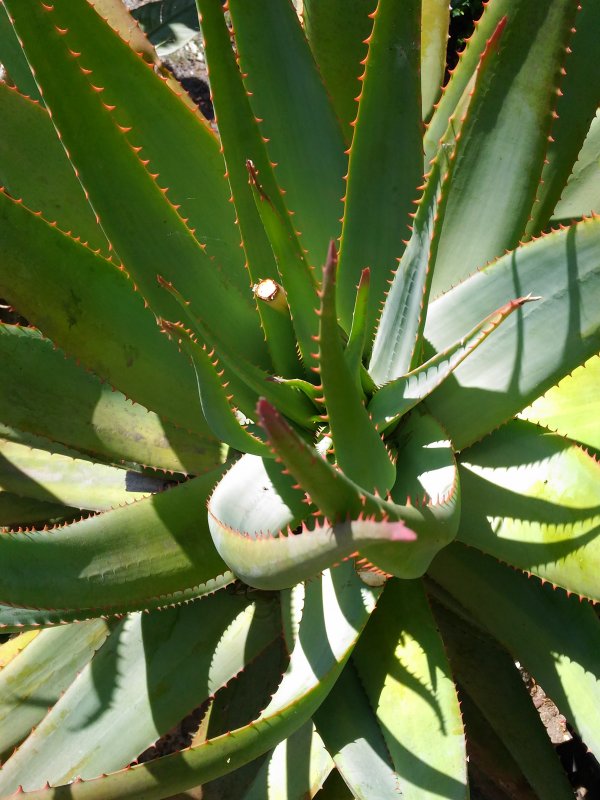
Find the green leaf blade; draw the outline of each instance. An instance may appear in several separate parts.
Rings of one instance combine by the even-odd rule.
[[[457,695],[446,655],[422,586],[419,582],[391,581],[386,586],[379,604],[352,657],[359,676],[376,715],[397,773],[403,797],[408,799],[444,797],[465,800],[468,796],[465,756],[465,742]],[[375,651],[378,659],[372,659]]]
[[[404,225],[409,222],[409,216],[422,176],[421,162],[422,142],[419,70],[419,2],[399,3],[395,0],[379,2],[375,13],[355,131],[350,152],[339,265],[338,302],[341,324],[349,331],[354,300],[354,295],[362,270],[368,266],[371,270],[372,291],[369,302],[368,331],[373,329],[386,284],[403,251]],[[372,202],[373,195],[379,199],[377,203]]]

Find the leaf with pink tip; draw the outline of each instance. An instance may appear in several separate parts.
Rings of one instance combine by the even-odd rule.
[[[291,531],[310,511],[298,502],[298,492],[284,495],[294,510],[281,498],[274,504],[272,498],[278,494],[260,472],[253,475],[247,458],[235,465],[216,488],[209,503],[209,521],[215,545],[232,570],[247,582],[260,588],[285,586],[310,576],[341,559],[360,553],[366,561],[381,571],[410,579],[422,575],[438,549],[452,539],[456,533],[460,505],[455,463],[451,451],[439,440],[443,434],[433,420],[417,416],[415,424],[406,434],[403,468],[411,476],[406,485],[425,496],[424,503],[400,505],[365,493],[302,440],[266,401],[259,403],[259,418],[269,437],[271,446],[317,507],[331,521],[310,526],[304,525],[301,533],[292,535]]]

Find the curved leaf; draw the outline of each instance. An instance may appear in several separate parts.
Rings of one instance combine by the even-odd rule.
[[[487,317],[450,347],[434,356],[417,368],[385,385],[375,393],[368,406],[368,410],[375,424],[380,430],[395,423],[402,416],[424,399],[438,386],[514,311],[529,301],[540,299],[529,296],[511,301]]]
[[[598,394],[598,387],[600,383],[600,355],[596,355],[585,362],[520,413],[519,417],[544,426],[563,435],[599,450],[600,450],[600,420]]]
[[[573,592],[600,601],[600,586],[598,580],[600,569],[600,464],[576,445],[524,421],[513,421],[462,454],[460,461],[461,484],[464,504],[458,536],[460,540],[509,563]]]
[[[490,313],[497,307],[498,299],[530,294],[543,296],[538,302],[527,304],[514,314],[456,369],[453,376],[432,393],[427,400],[427,406],[446,429],[456,449],[462,449],[512,417],[571,371],[600,350],[600,219],[590,219],[539,239],[510,253],[473,275],[430,305],[424,336],[439,353],[461,336],[465,329],[478,323],[482,314]]]
[[[434,611],[443,633],[445,646],[457,681],[488,722],[520,768],[540,800],[572,800],[572,789],[555,753],[549,738],[522,678],[511,657],[480,630],[436,604]]]
[[[5,756],[26,737],[29,733],[43,718],[102,645],[111,631],[104,620],[93,620],[37,632],[34,639],[0,670],[0,755]]]
[[[4,392],[0,394],[0,422],[48,438],[83,452],[92,453],[113,462],[124,460],[180,472],[202,472],[212,467],[220,460],[218,442],[209,434],[203,437],[178,428],[137,404],[132,403],[123,395],[71,360],[34,329],[0,324],[0,357],[2,368]],[[197,416],[201,420],[200,409]]]
[[[445,651],[421,583],[393,580],[386,585],[381,599],[353,655],[353,661],[383,733],[392,761],[397,772],[402,796],[408,800],[427,798],[468,798],[465,741],[457,694]]]
[[[133,800],[160,800],[167,791],[172,794],[208,781],[257,757],[289,736],[307,721],[329,692],[344,666],[375,604],[377,593],[361,584],[351,566],[324,575],[306,586],[294,587],[294,606],[302,606],[301,617],[294,641],[289,665],[277,691],[269,704],[255,721],[184,751],[87,782],[75,782],[67,786],[30,792],[30,800],[50,800],[68,797],[72,800],[116,800],[125,793]]]
[[[209,535],[205,506],[207,496],[222,471],[218,470],[145,500],[48,532],[1,534],[0,539],[0,558],[3,568],[0,578],[0,603],[54,610],[97,609],[98,615],[114,606],[133,609],[145,608],[148,600],[157,600],[162,605],[191,598],[212,591],[232,580],[214,548]]]
[[[237,674],[279,634],[277,601],[260,599],[251,604],[246,598],[223,592],[188,605],[149,614],[130,614],[117,625],[94,658],[69,685],[63,680],[64,693],[18,750],[4,762],[0,771],[0,793],[7,794],[22,785],[25,790],[38,788],[46,779],[53,784],[65,783],[77,777],[88,778],[125,766]],[[9,715],[5,721],[10,727],[14,715]]]
[[[398,776],[394,770],[380,726],[356,673],[354,666],[350,661],[346,666],[329,695],[314,716],[315,723],[346,785],[351,788],[352,796],[358,800],[370,800],[376,796],[379,800],[393,800],[402,797]]]
[[[541,585],[537,579],[528,577],[464,545],[454,543],[442,551],[432,564],[428,574],[453,597],[475,622],[490,633],[532,674],[576,729],[593,752],[600,753],[600,741],[596,712],[600,698],[600,621],[592,605],[569,596],[561,590]]]

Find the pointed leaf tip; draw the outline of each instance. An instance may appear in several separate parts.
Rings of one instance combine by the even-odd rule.
[[[389,538],[391,542],[400,541],[415,541],[417,537],[416,533],[405,525],[402,521],[396,521],[392,522],[388,522],[378,523],[381,525],[385,525],[389,532]]]

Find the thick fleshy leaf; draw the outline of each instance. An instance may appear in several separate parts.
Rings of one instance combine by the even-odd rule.
[[[46,13],[45,23],[52,22],[67,29],[62,38],[71,49],[82,54],[79,59],[70,59],[93,72],[92,84],[104,87],[100,100],[115,107],[111,113],[118,124],[133,127],[130,137],[131,144],[142,149],[140,156],[150,160],[151,173],[160,173],[160,185],[169,187],[168,195],[172,202],[181,203],[182,217],[189,217],[190,226],[197,229],[197,238],[243,292],[248,286],[234,232],[234,214],[228,199],[229,194],[217,138],[195,105],[168,72],[161,68],[154,50],[122,4],[116,0],[95,0],[91,3],[75,4],[58,0],[51,15]],[[45,95],[53,78],[37,70],[37,75]],[[67,83],[61,83],[64,98],[54,97],[54,105],[64,103],[70,107],[71,99],[64,90]],[[59,60],[51,65],[59,81],[67,79]],[[179,149],[168,144],[176,141],[187,154],[186,159],[181,159]],[[68,151],[77,162],[74,141]],[[148,236],[148,220],[140,229]],[[36,24],[32,13],[27,20],[28,25]],[[124,229],[126,220],[120,219]]]
[[[530,296],[511,301],[486,318],[449,348],[433,357],[409,373],[385,385],[379,389],[369,403],[368,409],[373,421],[380,431],[391,425],[425,398],[451,374],[511,313],[530,300],[537,299]]]
[[[77,456],[59,447],[53,448],[51,442],[45,442],[51,449],[36,449],[0,438],[0,489],[25,497],[76,508],[100,511],[137,500],[164,488],[165,482],[163,477],[145,476],[129,470],[101,464]]]
[[[344,353],[344,357],[350,372],[353,376],[356,384],[362,394],[363,388],[362,379],[365,374],[363,362],[367,341],[367,318],[368,300],[370,292],[370,271],[367,267],[361,274],[355,301],[350,332]]]
[[[287,217],[285,205],[274,178],[271,164],[247,95],[231,44],[230,34],[221,4],[212,0],[200,0],[198,6],[202,16],[204,49],[210,74],[211,90],[228,177],[250,278],[255,287],[263,279],[279,280],[278,271],[271,245],[261,222],[251,187],[248,181],[247,163],[251,162],[268,194],[277,204],[279,212]],[[260,303],[257,296],[257,304],[275,372],[282,375],[294,374],[298,360],[292,326],[288,315],[273,313],[268,303]]]
[[[274,201],[266,193],[259,180],[259,175],[254,165],[248,163],[248,170],[256,206],[276,260],[278,273],[285,290],[290,315],[296,334],[298,348],[305,365],[310,363],[310,355],[313,349],[313,341],[318,329],[318,321],[315,314],[318,308],[318,299],[315,277],[286,210],[279,209]]]
[[[469,88],[482,54],[486,48],[487,43],[502,20],[511,10],[514,0],[494,0],[486,9],[485,13],[475,23],[475,30],[460,56],[458,65],[452,73],[431,119],[428,124],[423,137],[426,170],[440,148],[440,141],[447,129],[450,119],[456,112]],[[424,7],[435,0],[424,0]]]
[[[294,588],[292,603],[300,621],[294,639],[290,662],[277,691],[269,704],[255,721],[192,748],[91,781],[73,783],[64,789],[41,789],[30,794],[31,800],[50,800],[68,795],[72,800],[116,800],[125,793],[132,799],[155,800],[210,780],[259,756],[296,731],[308,720],[330,691],[346,662],[375,604],[378,593],[363,585],[349,565],[325,574],[319,579]]]
[[[425,320],[424,313],[425,308],[424,299],[428,296],[432,273],[431,266],[434,262],[445,203],[442,189],[448,178],[448,163],[443,150],[433,164],[416,212],[412,233],[392,280],[377,327],[369,367],[369,373],[376,384],[381,385],[401,376],[410,370],[416,352],[421,349],[419,340]]]
[[[490,260],[517,246],[529,218],[545,157],[556,98],[557,77],[566,57],[566,50],[578,0],[511,0],[506,13],[506,21],[499,50],[493,66],[477,84],[470,106],[473,110],[463,124],[448,198],[432,284],[432,296],[437,296]]]
[[[352,796],[358,800],[369,800],[376,797],[380,800],[395,800],[402,797],[399,779],[393,768],[381,728],[357,675],[354,666],[350,661],[346,666],[328,697],[315,714],[314,718],[317,729],[323,738],[325,744],[346,784],[352,789]]]
[[[593,606],[548,585],[542,586],[536,578],[530,578],[464,545],[455,543],[442,551],[431,565],[429,573],[436,583],[449,593],[476,622],[495,637],[535,678],[579,733],[593,753],[600,753],[600,740],[597,722],[597,709],[600,702],[600,665],[597,658],[600,648],[600,622]]]
[[[0,324],[0,352],[4,390],[0,395],[0,422],[34,434],[44,436],[82,452],[91,453],[103,459],[115,462],[124,460],[180,472],[204,472],[220,461],[219,442],[209,435],[202,437],[177,428],[143,407],[130,401],[122,394],[76,364],[34,329]]]
[[[513,421],[463,453],[460,462],[463,509],[458,536],[460,540],[509,563],[573,592],[600,601],[600,529],[598,523],[600,508],[600,464],[578,446],[525,421]]]
[[[434,110],[435,104],[441,94],[445,68],[448,31],[450,16],[450,5],[444,0],[423,0],[421,11],[421,76],[422,114],[424,120],[429,120]]]
[[[253,404],[253,396],[248,404],[244,397],[240,398],[240,393],[235,397],[228,392],[228,382],[223,379],[218,360],[215,356],[214,350],[209,352],[207,347],[196,340],[192,333],[186,329],[162,320],[163,327],[190,357],[197,377],[198,399],[203,414],[213,434],[227,445],[243,452],[268,457],[270,453],[268,448],[261,440],[242,425],[233,406],[232,401],[242,408],[248,411]]]
[[[270,159],[277,163],[275,175],[285,193],[286,205],[294,214],[294,227],[301,233],[300,240],[308,252],[308,261],[313,266],[322,263],[329,241],[339,235],[342,209],[343,179],[346,169],[345,145],[339,124],[334,113],[292,4],[272,0],[262,3],[259,9],[243,0],[231,0],[229,5],[242,73],[246,74],[245,85],[251,93],[250,100],[255,116],[261,120],[261,132],[268,140],[267,147]]]
[[[568,182],[554,211],[552,222],[566,222],[572,219],[576,219],[600,211],[600,110],[592,122],[587,136]]]
[[[0,771],[0,794],[8,794],[21,784],[25,790],[38,788],[46,779],[53,784],[65,783],[77,777],[88,778],[124,767],[187,714],[229,681],[266,647],[279,633],[278,603],[272,598],[249,602],[246,598],[223,591],[191,604],[148,614],[130,614],[113,629],[110,636],[91,662],[72,683],[15,754],[4,762]],[[12,716],[7,716],[6,723],[12,724]]]
[[[600,408],[598,394],[600,383],[600,355],[596,355],[576,369],[520,413],[520,418],[534,422],[600,451]]]
[[[226,308],[231,315],[232,325],[222,328],[224,337],[246,354],[260,360],[264,355],[264,343],[245,276],[239,279],[240,270],[216,269],[207,249],[183,216],[175,197],[168,198],[156,179],[159,173],[163,183],[169,179],[169,173],[149,148],[150,165],[139,155],[135,119],[123,119],[113,107],[119,104],[120,94],[105,84],[103,71],[96,72],[97,55],[86,56],[86,45],[103,27],[111,43],[106,57],[100,56],[99,63],[112,62],[113,50],[122,52],[155,82],[154,89],[147,89],[150,97],[162,88],[170,98],[170,93],[129,48],[111,30],[87,3],[79,6],[59,2],[47,7],[32,2],[27,8],[18,3],[9,7],[29,60],[34,68],[53,119],[111,243],[146,299],[158,314],[169,318],[175,307],[171,298],[155,282],[158,271],[177,286],[213,327],[218,327]],[[100,160],[90,151],[89,140],[102,138],[105,158]],[[195,147],[202,131],[213,136],[197,121],[192,139]],[[183,192],[196,191],[188,176]],[[221,236],[230,241],[232,228],[228,225]],[[138,90],[126,90],[126,95],[146,96]],[[70,112],[75,101],[80,113],[74,117]],[[168,118],[159,98],[160,118]],[[219,218],[211,207],[210,218]],[[182,113],[189,115],[189,110],[182,106]],[[90,48],[94,54],[103,49]]]
[[[422,364],[424,347],[423,336],[426,321],[430,291],[451,180],[456,160],[456,150],[464,120],[475,113],[471,103],[473,94],[466,94],[459,101],[440,142],[439,150],[431,164],[414,217],[411,236],[391,282],[377,327],[369,371],[375,382],[382,384],[399,377]],[[474,76],[474,86],[480,86],[493,66],[504,33],[505,22],[501,21],[486,43]]]
[[[333,528],[337,540],[326,537],[327,525],[290,537],[271,538],[280,528],[248,528],[246,518],[231,518],[228,504],[221,499],[223,510],[213,529],[225,547],[231,548],[229,556],[243,561],[241,550],[252,552],[253,542],[240,540],[243,531],[252,536],[256,529],[267,535],[254,550],[257,570],[262,577],[275,567],[287,576],[295,569],[307,569],[309,575],[316,565],[310,559],[304,566],[290,558],[295,549],[313,557],[330,558],[337,545],[341,546],[339,557],[348,556],[354,536],[357,550],[378,568],[404,578],[413,578],[422,575],[434,554],[456,534],[460,512],[460,497],[454,456],[441,428],[432,418],[416,415],[403,430],[399,445],[403,446],[400,473],[392,494],[394,502],[366,493],[297,436],[278,413],[264,402],[259,405],[260,421],[267,432],[272,446],[290,472],[307,492],[308,497],[331,522],[346,520],[346,524]],[[409,541],[409,532],[417,533],[416,541]],[[218,525],[223,519],[232,521],[229,526]],[[269,560],[277,555],[277,562]]]
[[[538,235],[547,225],[570,175],[600,103],[600,61],[589,57],[596,44],[596,33],[600,28],[600,4],[592,2],[578,3],[578,12],[575,18],[564,67],[566,74],[562,77],[545,162],[532,211],[532,217],[527,226],[527,235]]]
[[[189,310],[188,303],[171,283],[158,276],[159,284],[169,292],[177,302],[184,317],[201,339],[211,342],[227,370],[227,379],[226,383],[244,412],[252,416],[257,399],[261,395],[265,395],[278,404],[282,411],[298,424],[311,427],[314,408],[304,393],[299,392],[291,385],[284,381],[271,380],[273,376],[263,370],[230,345],[222,335],[222,325],[215,329],[209,326]],[[178,343],[200,364],[206,362],[202,368],[202,377],[214,385],[215,377],[209,378],[206,368],[208,354],[197,359],[199,344],[195,342],[193,334],[180,323],[170,323],[163,320],[162,325],[171,333],[179,331]],[[209,403],[203,401],[203,407],[208,409]],[[222,405],[222,399],[215,404]]]
[[[369,417],[353,376],[345,359],[338,327],[336,308],[336,274],[337,260],[335,246],[331,242],[323,274],[318,345],[318,366],[337,463],[347,477],[369,492],[377,491],[382,494],[388,492],[395,480],[396,471],[383,441]]]
[[[338,303],[341,325],[349,331],[356,287],[364,267],[370,267],[372,290],[369,301],[367,330],[373,330],[383,292],[404,248],[405,230],[422,175],[421,159],[422,151],[421,95],[419,75],[420,52],[418,47],[421,0],[380,0],[374,13],[373,29],[369,37],[369,47],[354,134],[350,151],[339,264]]]
[[[292,534],[292,528],[308,514],[302,493],[293,488],[277,464],[246,456],[234,465],[215,489],[209,503],[209,524],[215,547],[236,575],[250,585],[263,589],[285,588],[314,575],[343,558],[354,555],[361,545],[365,547],[390,540],[396,544],[414,539],[414,534],[401,522],[376,522],[365,520],[341,523],[332,527],[328,524],[319,525],[310,531],[303,527],[302,533]],[[289,535],[276,535],[287,527]]]
[[[456,449],[462,449],[512,417],[571,371],[600,350],[600,219],[591,219],[544,237],[508,254],[474,275],[433,303],[429,308],[425,337],[438,352],[451,345],[464,331],[496,308],[499,299],[531,294],[542,296],[539,301],[525,305],[508,320],[456,369],[453,376],[428,397],[427,406],[446,429]]]
[[[70,231],[94,248],[100,248],[105,253],[108,249],[108,242],[100,226],[68,159],[47,111],[40,103],[31,101],[4,83],[0,83],[0,183],[12,197],[21,199],[28,207],[41,212],[46,219],[56,222],[61,229]]]
[[[510,656],[477,628],[436,605],[433,610],[442,630],[444,642],[456,680],[483,714],[521,769],[541,800],[572,800],[572,789],[556,755],[539,715],[532,702],[521,675]]]
[[[353,123],[358,109],[356,96],[360,93],[359,77],[364,70],[363,61],[367,53],[366,40],[371,32],[373,23],[370,16],[376,5],[375,0],[333,0],[325,3],[321,0],[303,0],[303,18],[306,35],[345,137],[347,145],[351,144],[353,133]]]
[[[188,359],[161,334],[154,315],[123,272],[112,263],[54,227],[0,191],[0,245],[3,255],[3,268],[0,272],[0,293],[13,303],[30,322],[36,325],[56,344],[134,400],[194,431],[205,434],[209,431],[199,409],[196,379]]]
[[[241,800],[298,800],[310,800],[316,795],[333,766],[333,762],[313,724],[308,722],[287,739],[278,744],[263,764],[246,792],[241,795]]]
[[[0,599],[2,603],[37,608],[74,610],[83,609],[129,609],[145,608],[154,601],[153,607],[187,599],[215,590],[233,579],[213,547],[208,529],[205,506],[207,496],[220,474],[219,470],[155,496],[48,532],[0,534],[0,550],[3,569],[0,578]]]
[[[531,787],[517,764],[492,727],[468,694],[463,691],[460,694],[461,709],[467,737],[467,750],[469,761],[469,774],[471,788],[485,786],[488,793],[498,792],[500,797],[509,797],[515,800],[539,800],[539,796]]]
[[[7,9],[4,4],[0,4],[0,61],[7,71],[9,79],[16,85],[21,93],[35,100],[41,100],[39,91],[17,37],[11,24]]]
[[[78,513],[77,509],[71,509],[59,504],[36,500],[0,490],[0,527],[10,527],[25,526],[40,522],[47,522],[54,519],[60,519],[64,516]]]
[[[402,797],[408,800],[426,798],[458,798],[462,800],[468,797],[464,734],[456,690],[443,645],[421,583],[393,580],[387,584],[380,602],[355,651],[353,658],[361,681],[381,727],[388,751],[398,775]]]
[[[0,672],[0,754],[5,757],[13,747],[17,746],[44,717],[101,646],[111,630],[105,620],[92,621],[67,625],[53,629],[35,632],[34,637]]]

